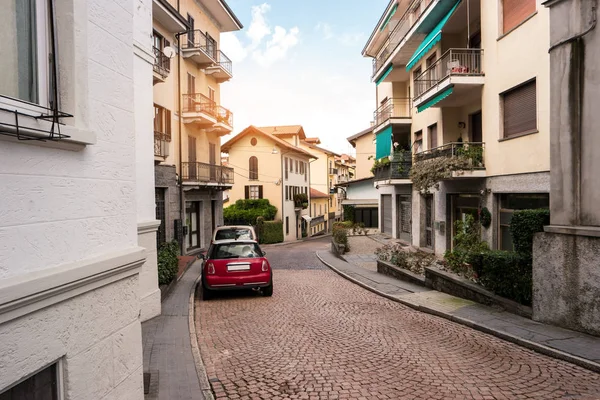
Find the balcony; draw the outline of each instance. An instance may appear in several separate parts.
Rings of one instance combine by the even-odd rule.
[[[169,1],[167,0],[153,0],[152,5],[152,18],[157,21],[166,29],[171,33],[175,33],[182,32],[186,30],[187,23],[183,16],[178,12],[174,6],[177,4],[174,0]]]
[[[414,104],[420,112],[432,106],[441,107],[459,107],[473,102],[481,98],[481,88],[484,83],[484,74],[482,66],[483,49],[448,49],[443,56],[416,78],[414,84],[415,90]]]
[[[329,174],[332,175],[337,175],[338,171],[338,169],[336,168],[329,168]]]
[[[226,108],[219,105],[215,105],[216,115],[216,122],[211,130],[221,136],[226,135],[231,133],[233,129],[233,113]]]
[[[162,50],[156,47],[153,47],[154,60],[153,69],[153,84],[164,82],[170,71],[170,60],[162,51]]]
[[[171,136],[154,130],[154,156],[160,158],[165,159],[169,154],[169,144],[171,140]]]
[[[205,68],[211,66],[217,62],[217,45],[215,40],[208,37],[205,33],[200,30],[192,30],[181,36],[182,57],[191,59],[201,68]]]
[[[215,165],[199,162],[182,162],[182,180],[184,185],[194,185],[211,186],[225,188],[231,188],[234,182],[234,169],[232,168],[219,165]]]
[[[378,166],[373,169],[374,179],[377,185],[410,184],[409,176],[412,165],[412,156],[410,152],[407,152],[406,154],[400,157],[396,156],[395,157],[399,158],[382,165]]]
[[[217,122],[217,106],[215,102],[206,96],[200,93],[193,94],[183,94],[182,97],[183,104],[182,111],[183,123],[190,124],[194,124],[202,128],[206,128],[213,127]]]
[[[390,98],[376,110],[373,115],[375,125],[374,134],[385,128],[390,124],[406,124],[410,125],[412,121],[411,118],[411,98]]]
[[[222,83],[227,81],[232,78],[232,61],[219,49],[216,54],[216,63],[206,68],[206,73],[214,77],[218,83]]]
[[[478,178],[486,176],[485,169],[484,146],[484,142],[450,142],[439,147],[421,152],[415,154],[415,163],[440,158],[458,158],[462,160],[464,165],[464,170],[452,172],[452,178]]]

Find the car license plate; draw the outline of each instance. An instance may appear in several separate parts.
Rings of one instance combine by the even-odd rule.
[[[250,264],[246,263],[241,263],[239,264],[228,264],[227,267],[228,272],[235,271],[245,271],[250,270]]]

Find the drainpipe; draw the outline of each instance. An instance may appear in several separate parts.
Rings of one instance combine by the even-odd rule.
[[[183,233],[183,229],[185,221],[185,208],[184,193],[182,181],[183,170],[182,167],[182,121],[181,74],[181,56],[180,35],[183,33],[176,33],[176,37],[178,52],[177,84],[178,112],[178,127],[179,149],[178,153],[179,159],[178,161],[179,165],[179,180],[180,208],[180,217],[182,233],[181,235],[180,254],[184,256],[185,239]]]

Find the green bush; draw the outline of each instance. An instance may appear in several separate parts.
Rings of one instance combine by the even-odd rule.
[[[514,300],[522,304],[530,305],[532,297],[532,268],[531,260],[528,256],[508,251],[490,251],[482,255],[482,272],[479,279],[482,284],[487,288],[498,295],[504,297]]]
[[[346,221],[354,222],[355,214],[355,206],[353,205],[343,205],[343,220]]]
[[[477,275],[481,273],[482,254],[489,250],[487,243],[481,240],[480,227],[475,221],[473,215],[467,215],[464,221],[458,220],[455,222],[456,234],[454,238],[454,246],[452,250],[446,251],[445,256],[446,263],[451,270],[459,274],[467,272],[467,265],[470,265]]]
[[[159,284],[162,285],[169,284],[176,276],[178,269],[178,263],[179,245],[177,241],[171,241],[173,242],[164,243],[159,247],[157,260],[158,262],[158,276]]]
[[[348,237],[347,231],[345,228],[341,227],[334,227],[333,232],[333,237],[334,241],[338,244],[341,244],[345,246],[345,250],[347,251],[349,250]]]
[[[223,210],[224,221],[226,225],[255,225],[258,216],[262,217],[267,221],[273,221],[278,210],[275,206],[271,205],[267,199],[255,199],[251,200],[239,200]]]
[[[550,222],[550,211],[546,209],[536,209],[534,210],[521,210],[514,213],[511,220],[510,228],[510,232],[513,240],[514,250],[518,253],[531,256],[533,243],[533,235],[538,232],[542,232],[544,225],[548,225]]]
[[[262,244],[280,243],[284,241],[283,228],[283,221],[264,221],[262,227],[262,231],[259,237]]]

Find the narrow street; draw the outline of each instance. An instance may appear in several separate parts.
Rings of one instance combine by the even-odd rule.
[[[320,263],[314,252],[328,249],[330,238],[283,246],[264,246],[274,271],[274,295],[270,299],[253,293],[224,295],[207,302],[196,300],[196,330],[203,360],[216,397],[224,399],[565,399],[600,399],[600,380],[597,374],[571,364],[547,357],[447,320],[419,312],[376,295],[344,279]]]

